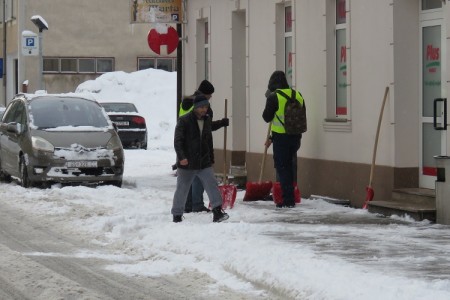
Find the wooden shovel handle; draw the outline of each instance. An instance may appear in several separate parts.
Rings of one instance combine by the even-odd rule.
[[[267,156],[268,147],[265,142],[265,147],[262,161],[260,173],[259,178],[259,183],[263,182],[262,181],[262,178],[265,165],[266,156]],[[270,136],[272,122],[269,122],[266,138],[266,143]]]
[[[379,116],[376,134],[373,152],[370,174],[369,183],[369,187],[373,186],[372,185],[373,176],[376,158],[378,141],[379,137],[381,124],[383,115],[383,113],[387,98],[389,91],[389,87],[386,87],[383,100],[382,105]]]

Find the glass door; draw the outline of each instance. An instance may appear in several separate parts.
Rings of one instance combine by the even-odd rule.
[[[435,189],[436,171],[434,155],[446,155],[446,125],[444,121],[446,113],[446,81],[441,79],[446,79],[445,56],[445,38],[442,14],[442,9],[436,8],[421,12],[421,99],[420,108],[421,124],[420,128],[421,150],[419,180],[420,187]]]

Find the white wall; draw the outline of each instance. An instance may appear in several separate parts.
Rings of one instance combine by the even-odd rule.
[[[394,6],[391,0],[368,1],[347,1],[348,43],[347,55],[349,79],[348,94],[350,98],[350,118],[346,131],[329,131],[325,121],[327,108],[327,74],[326,51],[336,51],[327,46],[326,23],[326,1],[300,0],[294,2],[295,33],[295,87],[301,91],[307,102],[308,130],[303,139],[299,157],[367,164],[371,163],[378,120],[386,85],[391,89],[384,112],[377,152],[377,165],[404,167],[413,167],[418,165],[417,150],[403,155],[408,146],[418,148],[417,115],[417,106],[404,107],[411,101],[418,101],[418,89],[414,86],[419,63],[418,48],[405,57],[399,57],[410,45],[416,43],[419,33],[415,31],[408,36],[397,37],[402,44],[398,45],[394,62],[394,20],[400,28],[397,33],[405,31],[401,18],[416,18],[407,26],[417,26],[417,3],[413,5],[408,0],[395,0],[399,7],[404,5],[404,10],[397,12],[394,19]],[[247,126],[234,122],[231,115],[232,125],[247,128],[248,152],[262,153],[267,128],[261,116],[265,103],[264,95],[270,75],[276,68],[276,5],[284,1],[269,0],[225,1],[189,0],[188,5],[188,21],[186,34],[190,37],[185,47],[185,89],[190,92],[196,88],[195,37],[195,20],[201,17],[202,8],[208,8],[211,33],[211,80],[217,89],[212,104],[217,119],[223,111],[221,101],[232,94],[230,89],[232,80],[231,67],[231,12],[237,9],[245,10],[248,25],[247,92]],[[220,147],[221,133],[215,133],[215,147]]]

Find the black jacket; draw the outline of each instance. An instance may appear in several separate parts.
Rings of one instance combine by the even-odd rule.
[[[196,96],[202,93],[198,92],[197,90],[193,95],[184,97],[181,103],[182,108],[185,110],[189,110],[193,105],[193,101]],[[222,120],[215,120],[217,121],[212,121],[212,131],[215,131],[223,127],[224,127],[224,121]],[[209,106],[207,114],[209,115],[211,120],[213,120],[213,112],[211,108]]]
[[[204,118],[204,124],[201,138],[200,136],[200,131],[195,113],[192,111],[179,118],[175,130],[174,141],[174,145],[177,156],[177,168],[196,170],[202,169],[210,167],[214,164],[214,156],[212,134],[211,126],[212,124],[210,116],[206,115]],[[179,162],[184,159],[188,159],[188,166],[182,166]]]
[[[284,75],[281,77],[274,73],[269,80],[268,89],[271,93],[267,96],[265,108],[263,112],[262,116],[265,122],[269,122],[272,121],[278,108],[278,99],[277,95],[275,91],[278,89],[283,89],[290,88],[288,84]]]

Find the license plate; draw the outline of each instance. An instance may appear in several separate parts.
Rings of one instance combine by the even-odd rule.
[[[68,161],[67,163],[66,161],[66,166],[70,168],[90,168],[97,167],[97,161]]]
[[[114,123],[118,126],[129,126],[129,122],[127,121],[115,121]]]

